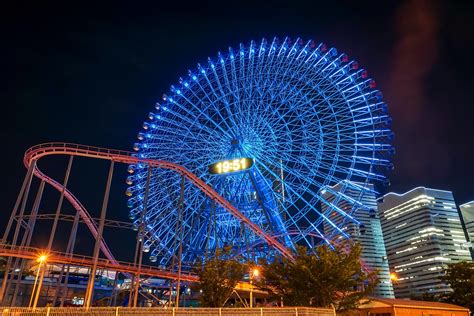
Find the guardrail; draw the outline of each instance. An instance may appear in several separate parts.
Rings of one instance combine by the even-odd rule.
[[[260,308],[167,308],[136,308],[114,307],[92,307],[88,309],[72,307],[65,307],[61,308],[49,307],[32,309],[16,307],[12,308],[7,307],[3,308],[0,307],[2,316],[11,316],[30,315],[53,316],[68,315],[75,316],[86,315],[109,316],[147,315],[160,316],[202,316],[206,315],[213,316],[303,316],[335,316],[335,309],[327,308],[292,307]]]

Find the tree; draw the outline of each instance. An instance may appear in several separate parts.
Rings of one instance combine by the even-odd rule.
[[[284,304],[291,306],[309,306],[328,307],[333,305],[339,313],[356,307],[361,299],[371,293],[378,282],[376,278],[376,271],[368,273],[363,270],[360,262],[361,248],[358,244],[351,246],[347,243],[336,245],[333,250],[327,245],[318,246],[313,253],[309,253],[305,247],[297,247],[294,261],[281,257],[270,263],[262,261],[262,279],[260,287],[276,298],[283,299]]]
[[[427,292],[426,292],[419,295],[410,295],[410,299],[413,300],[426,301],[435,302],[439,302],[443,301],[440,299],[442,298],[439,294],[435,294]]]
[[[473,311],[474,311],[474,262],[457,262],[459,263],[448,264],[444,272],[446,273],[440,278],[444,281],[448,283],[453,290],[454,291],[446,295],[445,301],[454,304],[466,307]]]
[[[243,279],[244,275],[247,270],[247,266],[230,257],[230,248],[226,248],[217,251],[215,257],[211,258],[204,262],[199,262],[196,266],[197,273],[199,277],[199,282],[193,287],[195,290],[202,291],[200,301],[202,307],[222,307],[231,295],[236,285]]]

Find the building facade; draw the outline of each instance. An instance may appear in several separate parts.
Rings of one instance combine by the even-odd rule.
[[[378,277],[380,282],[375,289],[372,295],[378,297],[393,298],[394,294],[393,287],[390,278],[390,274],[380,221],[378,214],[376,197],[372,185],[365,185],[358,183],[346,181],[342,181],[336,185],[321,190],[322,196],[326,202],[321,204],[322,209],[325,213],[332,204],[345,212],[349,213],[357,220],[355,221],[347,217],[336,211],[330,212],[329,219],[354,240],[360,243],[362,247],[362,252],[361,259],[366,268],[370,271],[378,270]],[[336,230],[325,221],[324,230],[325,236],[332,236],[333,239],[337,238],[340,232]]]
[[[446,264],[471,259],[469,251],[465,246],[466,241],[461,222],[454,200],[452,192],[419,187],[403,194],[388,193],[379,200],[379,208],[382,227],[390,269],[398,275],[398,280],[394,283],[395,297],[400,298],[417,297],[425,293],[437,295],[450,292],[449,286],[439,279]]]
[[[463,220],[464,227],[465,231],[465,235],[467,235],[469,239],[469,247],[471,252],[471,256],[473,260],[474,258],[474,201],[470,201],[470,202],[460,205],[459,206]]]

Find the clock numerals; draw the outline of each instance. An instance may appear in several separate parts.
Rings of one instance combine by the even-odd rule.
[[[211,174],[222,174],[240,171],[245,170],[249,168],[253,165],[253,159],[249,158],[238,158],[240,159],[227,160],[218,162],[213,164],[209,166],[209,170]]]

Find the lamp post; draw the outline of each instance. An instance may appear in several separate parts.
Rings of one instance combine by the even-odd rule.
[[[253,269],[250,275],[250,308],[253,308],[253,279],[254,277],[258,277],[259,273],[259,271],[256,267],[255,269]]]
[[[37,262],[39,262],[38,270],[36,276],[31,296],[30,300],[29,307],[31,307],[31,303],[34,295],[33,308],[34,310],[37,306],[44,276],[45,271],[44,267],[46,266],[47,256],[46,254],[42,254],[37,258]],[[38,282],[38,275],[39,277],[39,285]],[[35,292],[36,289],[36,294]]]
[[[398,277],[396,273],[392,272],[391,274],[390,272],[390,280],[393,282],[391,283],[398,281]]]

